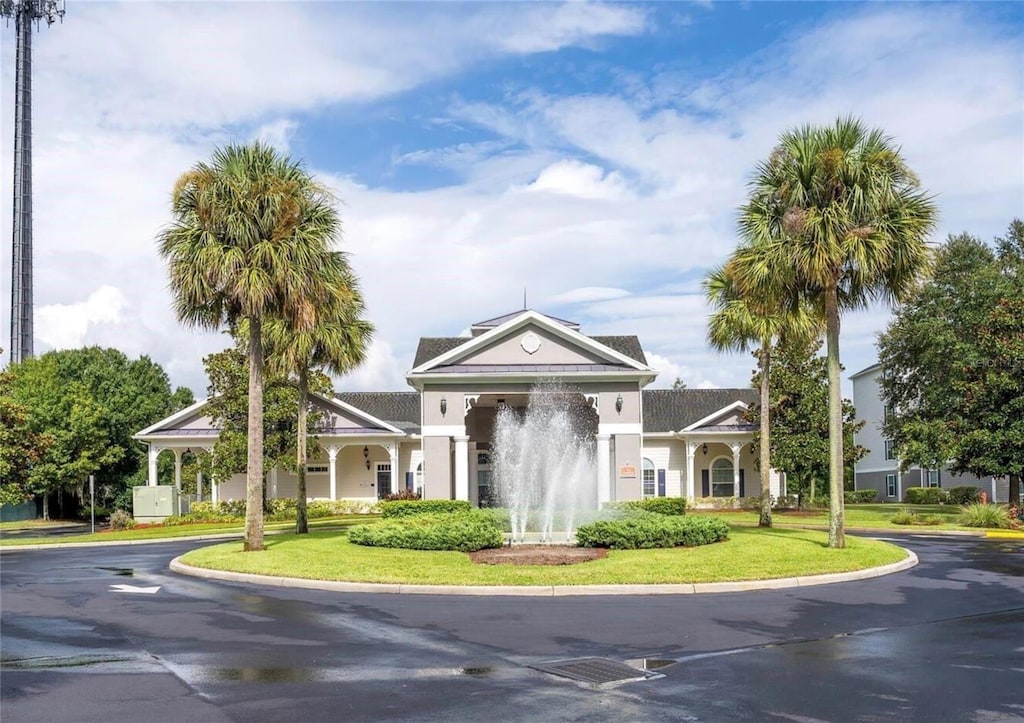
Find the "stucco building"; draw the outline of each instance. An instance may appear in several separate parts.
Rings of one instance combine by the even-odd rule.
[[[425,498],[465,499],[480,504],[492,499],[490,455],[495,416],[500,406],[526,407],[529,392],[540,382],[559,382],[564,403],[576,406],[585,433],[593,435],[599,502],[655,496],[740,497],[760,494],[751,443],[755,428],[743,415],[756,396],[752,389],[645,390],[656,377],[636,336],[586,336],[578,324],[527,309],[471,325],[470,336],[422,338],[406,380],[414,392],[339,392],[332,398],[314,398],[326,422],[316,433],[322,452],[308,462],[308,496],[315,499],[377,499],[404,488],[419,490]],[[157,458],[162,453],[174,454],[178,486],[183,452],[212,451],[218,432],[207,412],[204,400],[139,432],[135,438],[149,444],[149,485],[157,484]],[[205,481],[208,499],[244,499],[245,475],[240,473],[224,480]],[[295,496],[296,475],[279,468],[268,472],[268,489],[271,497]],[[780,494],[778,475],[772,475],[773,494]]]

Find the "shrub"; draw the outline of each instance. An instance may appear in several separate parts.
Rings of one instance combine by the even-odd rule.
[[[135,528],[136,523],[130,514],[123,510],[117,509],[110,515],[109,526],[111,530],[123,530]]]
[[[946,501],[946,491],[936,487],[909,487],[904,490],[904,502],[911,504],[938,504]]]
[[[948,489],[947,494],[947,499],[950,504],[967,505],[980,502],[980,489],[970,486],[959,486]]]
[[[647,512],[673,516],[684,515],[686,511],[687,499],[682,497],[653,497],[636,500],[629,500],[606,503],[605,508],[608,509],[637,512]]]
[[[412,500],[417,500],[421,499],[419,494],[412,490],[404,489],[396,493],[391,493],[385,497],[385,501]]]
[[[600,547],[616,549],[635,549],[668,548],[680,546],[695,546],[713,543],[727,539],[729,530],[728,525],[720,519],[709,517],[682,517],[645,513],[619,519],[598,521],[580,526],[576,531],[577,544],[582,547]]]
[[[469,512],[472,508],[469,501],[462,500],[398,500],[381,502],[379,506],[382,517],[386,519],[401,518],[420,515],[434,515]]]
[[[962,525],[972,527],[1006,529],[1012,527],[1012,520],[1007,507],[997,504],[983,504],[978,503],[961,506],[957,522]]]
[[[466,511],[446,514],[414,514],[403,517],[394,517],[371,524],[354,526],[349,530],[348,537],[351,542],[359,545],[422,550],[448,550],[470,552],[487,548],[502,547],[505,538],[489,516]]]
[[[693,508],[700,509],[739,509],[741,503],[739,498],[733,497],[701,497],[694,500]]]
[[[315,500],[307,503],[307,518],[315,519],[341,515],[372,514],[380,513],[380,502],[368,502],[364,500]]]
[[[798,495],[783,495],[776,498],[773,505],[773,509],[780,510],[798,509]]]
[[[907,509],[903,508],[893,515],[890,520],[893,524],[902,525],[927,526],[937,525],[942,523],[943,519],[936,515],[932,515],[922,516]]]
[[[844,503],[849,504],[864,504],[872,502],[876,499],[877,494],[877,490],[871,489],[844,491]]]

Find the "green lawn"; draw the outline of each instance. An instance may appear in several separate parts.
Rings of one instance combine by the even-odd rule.
[[[915,505],[891,503],[887,504],[845,504],[845,522],[847,527],[925,531],[930,529],[961,530],[980,530],[955,524],[960,513],[958,505]],[[777,526],[800,525],[828,526],[828,509],[796,512],[784,511],[773,511],[773,524]],[[704,514],[721,517],[732,524],[756,524],[758,520],[758,512],[745,510],[697,510],[688,510],[688,514]],[[922,517],[933,515],[942,518],[943,522],[937,525],[920,526],[916,525],[896,525],[891,522],[892,516],[905,509],[915,513]]]
[[[14,546],[34,544],[52,544],[65,543],[168,539],[204,535],[227,534],[242,534],[245,525],[241,523],[201,523],[195,524],[164,526],[159,525],[129,530],[102,532],[91,534],[52,536],[19,535],[15,537],[9,535],[11,528],[0,529],[0,546]],[[347,526],[377,519],[377,515],[344,515],[311,520],[309,524],[310,528]],[[291,530],[296,525],[293,521],[267,523],[264,528],[268,531]],[[26,523],[10,523],[24,526]],[[25,529],[21,527],[13,529]]]
[[[902,549],[888,543],[849,537],[846,550],[832,550],[825,547],[826,535],[818,531],[783,529],[763,530],[735,526],[728,541],[703,547],[609,552],[608,558],[567,566],[475,565],[465,553],[403,550],[359,546],[348,542],[344,531],[321,531],[305,536],[284,535],[268,538],[266,551],[244,554],[237,542],[213,545],[187,554],[183,561],[193,566],[231,571],[312,579],[386,583],[468,585],[548,585],[694,583],[766,579],[857,570],[900,561],[906,556]]]

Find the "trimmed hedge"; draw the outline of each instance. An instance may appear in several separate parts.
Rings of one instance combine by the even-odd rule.
[[[980,502],[980,489],[970,486],[958,486],[947,489],[947,500],[950,504],[967,505]]]
[[[495,525],[491,517],[470,512],[431,515],[415,513],[401,517],[394,517],[374,523],[352,527],[348,533],[348,538],[352,543],[367,546],[423,550],[444,550],[470,552],[482,549],[501,547],[504,543],[504,537]]]
[[[945,502],[947,497],[946,491],[937,487],[909,487],[904,490],[904,502],[911,504],[937,504]]]
[[[612,502],[605,504],[606,509],[640,512],[647,512],[673,516],[685,515],[687,498],[679,497],[652,497],[643,499]]]
[[[599,521],[580,526],[576,532],[577,544],[582,547],[598,547],[616,549],[637,549],[668,548],[682,546],[692,547],[727,540],[729,531],[728,525],[722,520],[711,517],[686,517],[644,513],[620,519]]]
[[[433,515],[459,513],[466,513],[472,510],[470,502],[463,500],[398,500],[384,501],[379,504],[381,514],[384,519],[404,518],[412,516],[425,515]]]
[[[876,498],[877,494],[877,490],[871,489],[864,489],[862,490],[844,491],[844,503],[849,504],[863,504],[873,502]]]

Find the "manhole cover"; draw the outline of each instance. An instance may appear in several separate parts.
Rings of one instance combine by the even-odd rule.
[[[657,676],[612,659],[592,657],[548,662],[532,666],[533,668],[556,675],[588,683],[601,684],[631,680],[639,680]]]

